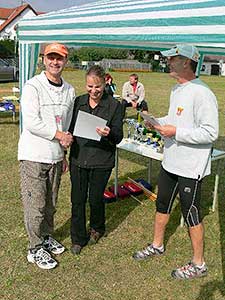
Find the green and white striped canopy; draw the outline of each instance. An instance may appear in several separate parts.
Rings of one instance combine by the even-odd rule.
[[[225,54],[225,0],[111,0],[104,0],[96,2],[57,11],[41,15],[28,19],[24,19],[19,23],[18,30],[18,37],[20,46],[21,76],[21,81],[22,85],[27,79],[33,75],[38,53],[38,47],[40,43],[48,43],[56,41],[64,43],[68,45],[88,46],[114,47],[140,49],[160,50],[169,48],[179,43],[188,43],[196,45],[199,49],[201,53]]]

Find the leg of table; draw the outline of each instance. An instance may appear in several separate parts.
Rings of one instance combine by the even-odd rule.
[[[151,183],[151,176],[152,164],[152,160],[153,159],[149,158],[148,167],[148,182]]]
[[[219,161],[218,159],[217,164],[215,179],[214,188],[213,196],[213,200],[212,211],[214,212],[215,210],[216,202],[218,198],[218,193],[219,177]]]
[[[12,111],[13,117],[13,122],[15,122],[15,116],[16,114],[14,110]]]
[[[116,149],[115,156],[115,175],[114,188],[114,192],[117,197],[118,191],[118,149]]]

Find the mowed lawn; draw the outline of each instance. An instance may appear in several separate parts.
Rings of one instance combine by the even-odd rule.
[[[179,203],[175,202],[165,239],[166,253],[162,257],[141,262],[137,262],[132,259],[132,252],[145,246],[152,238],[155,204],[142,195],[138,197],[142,204],[132,198],[128,198],[106,205],[107,234],[97,245],[85,247],[79,257],[74,257],[70,252],[70,181],[68,173],[63,176],[58,201],[58,208],[55,218],[55,237],[63,243],[67,249],[65,253],[57,258],[59,265],[56,269],[48,271],[41,270],[37,267],[28,263],[26,259],[27,247],[27,238],[23,222],[23,213],[20,192],[17,156],[17,146],[19,135],[18,115],[15,123],[10,114],[0,114],[0,174],[1,178],[0,185],[0,299],[5,300],[29,299],[34,300],[74,300],[149,300],[153,299],[168,300],[221,300],[225,298],[225,160],[219,164],[220,173],[219,198],[215,213],[211,210],[216,163],[213,163],[212,175],[206,178],[203,185],[202,198],[202,205],[205,228],[205,256],[209,271],[208,277],[187,281],[175,281],[170,275],[172,269],[189,261],[191,256],[191,247],[186,227],[179,227],[180,215]],[[167,112],[170,90],[175,82],[168,74],[160,73],[139,73],[140,81],[144,84],[151,113],[157,116],[162,116]],[[134,178],[147,178],[147,168],[148,162],[145,158],[122,151],[119,151],[119,181],[124,182],[128,176]],[[201,78],[212,88],[218,98],[220,121],[220,137],[215,144],[216,148],[225,149],[225,77],[210,76]],[[77,96],[85,91],[84,71],[66,71],[62,76],[76,88]],[[122,84],[128,80],[129,73],[111,72],[117,87],[117,94],[121,94]],[[16,83],[0,83],[0,97],[10,95],[10,90]],[[160,166],[159,162],[153,161],[152,184],[157,191],[157,177]],[[109,186],[114,183],[114,172],[110,178]],[[133,116],[130,109],[127,116]]]

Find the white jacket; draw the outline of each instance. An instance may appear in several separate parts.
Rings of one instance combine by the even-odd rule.
[[[186,177],[195,179],[199,178],[200,179],[209,174],[210,174],[211,158],[210,156],[211,152],[212,144],[218,137],[218,110],[216,98],[210,89],[199,79],[195,79],[183,84],[177,84],[172,90],[170,98],[170,106],[168,114],[166,117],[160,118],[157,120],[163,125],[169,124],[176,126],[176,136],[172,138],[165,138],[165,146],[163,160],[162,164],[165,170],[171,173]]]
[[[35,76],[31,79],[27,81],[23,89],[21,98],[22,116],[23,127],[18,146],[18,160],[26,160],[45,163],[55,163],[60,161],[63,159],[64,153],[62,146],[59,144],[58,140],[54,139],[57,130],[62,131],[67,131],[69,127],[72,115],[75,96],[75,92],[73,87],[62,79],[63,83],[61,87],[56,87],[50,84],[46,76],[44,71],[40,74]]]
[[[129,81],[124,83],[122,91],[122,98],[126,100],[129,104],[131,101],[135,101],[139,104],[144,100],[145,96],[145,91],[144,87],[142,83],[138,82],[137,83],[136,91],[134,93],[133,88]]]

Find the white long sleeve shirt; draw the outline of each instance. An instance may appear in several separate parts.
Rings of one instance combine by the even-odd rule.
[[[22,92],[21,101],[23,129],[19,142],[18,149],[18,160],[26,160],[45,163],[55,163],[60,161],[63,159],[64,153],[62,146],[59,144],[58,140],[54,139],[57,130],[62,131],[67,131],[69,127],[72,115],[75,96],[75,92],[73,87],[62,79],[64,83],[59,88],[50,84],[46,76],[44,71],[40,74],[35,76],[26,82]]]
[[[143,84],[139,82],[137,82],[137,85],[135,91],[133,90],[133,86],[131,85],[129,81],[125,83],[124,83],[122,91],[122,98],[126,100],[129,104],[132,101],[134,101],[138,103],[139,105],[145,98],[145,90]]]
[[[211,161],[210,156],[212,144],[218,137],[218,110],[216,98],[210,89],[199,79],[195,79],[183,84],[177,84],[171,92],[168,116],[158,119],[158,120],[162,126],[168,124],[176,126],[176,136],[172,138],[166,138],[165,141],[164,155],[162,164],[165,170],[171,173],[190,178],[199,179],[210,174]]]

